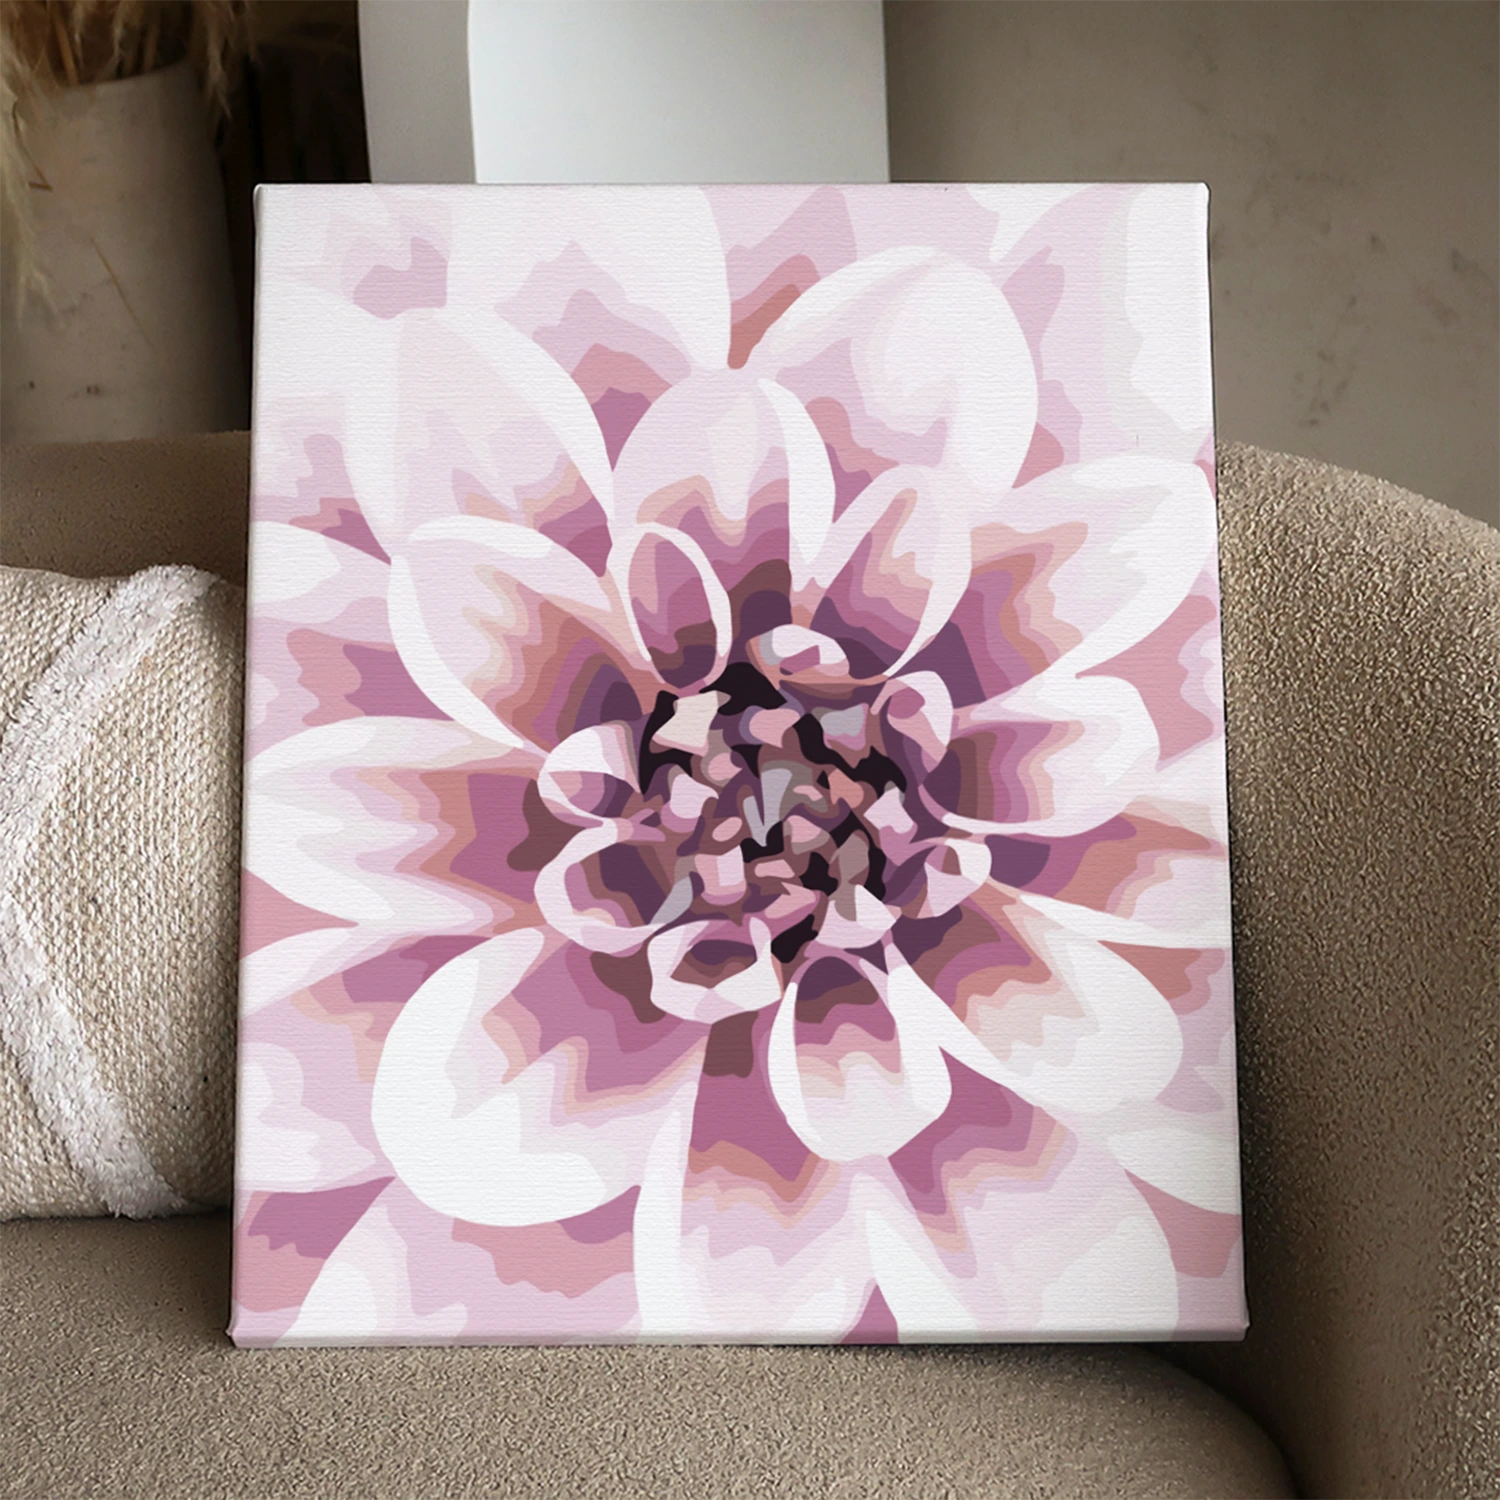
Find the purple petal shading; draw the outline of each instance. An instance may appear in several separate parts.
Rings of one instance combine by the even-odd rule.
[[[294,901],[248,869],[241,875],[241,956],[248,956],[271,944],[302,933],[327,928],[351,928],[358,925],[351,920],[331,915]]]
[[[873,1287],[857,1322],[841,1342],[845,1345],[887,1345],[900,1343],[900,1335],[894,1317],[878,1284]]]
[[[1017,1095],[949,1058],[948,1066],[952,1087],[950,1102],[943,1115],[890,1157],[890,1163],[913,1208],[927,1217],[942,1218],[950,1213],[950,1193],[962,1178],[967,1184],[981,1171],[1015,1175],[1033,1172],[1059,1127]]]
[[[702,1191],[710,1178],[719,1184],[719,1192],[754,1191],[764,1206],[787,1215],[810,1189],[822,1164],[789,1127],[770,1090],[764,1069],[765,1048],[772,1019],[766,1012],[753,1012],[719,1021],[711,1029],[692,1127],[688,1180],[703,1179],[695,1190]]]
[[[248,1220],[246,1236],[265,1238],[271,1251],[290,1243],[302,1257],[324,1261],[393,1178],[388,1176],[363,1183],[311,1193],[280,1192],[268,1194]]]
[[[599,424],[611,466],[615,464],[627,439],[651,404],[645,395],[638,392],[620,391],[611,386],[591,404]]]
[[[344,646],[343,654],[359,675],[358,686],[344,695],[350,706],[367,715],[389,715],[440,719],[448,717],[428,699],[414,683],[395,649],[351,643]]]
[[[630,1275],[633,1256],[633,1220],[640,1189],[633,1188],[589,1212],[542,1225],[501,1228],[453,1220],[452,1237],[456,1241],[477,1245],[490,1255],[498,1281],[508,1285],[523,1283],[542,1292],[555,1292],[572,1300],[584,1296],[612,1277]]]
[[[420,938],[348,969],[341,976],[343,987],[349,999],[357,1006],[404,1004],[428,978],[452,958],[485,940],[482,936],[466,936]]]
[[[294,519],[291,523],[362,551],[382,562],[389,563],[389,556],[376,539],[365,517],[353,500],[327,497],[321,500],[317,514]]]
[[[377,265],[367,272],[354,290],[352,301],[378,318],[388,320],[412,308],[443,308],[447,299],[447,262],[434,245],[424,239],[412,238],[409,248],[409,263],[404,271],[385,265]]]

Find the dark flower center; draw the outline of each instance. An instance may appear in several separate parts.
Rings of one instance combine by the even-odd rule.
[[[792,698],[753,666],[743,662],[732,665],[702,693],[680,699],[663,690],[639,730],[635,746],[643,807],[635,820],[644,833],[660,827],[671,850],[662,872],[671,886],[654,918],[664,924],[713,916],[766,922],[774,956],[789,964],[821,927],[828,902],[849,901],[857,888],[881,902],[886,896],[888,859],[868,815],[886,793],[904,794],[908,780],[900,767],[871,741],[869,703],[879,686],[871,685],[862,701],[804,702]],[[829,743],[830,723],[846,743]]]

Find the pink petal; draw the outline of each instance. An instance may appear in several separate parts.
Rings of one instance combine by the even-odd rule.
[[[386,1037],[404,1005],[419,988],[447,962],[483,942],[490,934],[459,936],[407,936],[309,983],[295,1002],[300,1011],[347,1026],[355,1048],[355,1061],[362,1084],[373,1082]]]
[[[1086,673],[1119,677],[1138,689],[1156,728],[1163,765],[1222,735],[1224,715],[1218,581],[1215,568],[1207,569],[1174,612],[1142,640]]]
[[[1039,869],[1019,882],[1027,891],[1073,905],[1128,918],[1147,915],[1148,907],[1161,901],[1168,917],[1173,899],[1199,887],[1193,876],[1199,869],[1210,880],[1215,869],[1227,873],[1227,853],[1222,843],[1178,822],[1169,812],[1144,799],[1127,805],[1119,814],[1081,834],[1050,839],[1032,846],[1045,858]],[[992,845],[994,878],[1005,883],[1009,851]],[[1180,920],[1187,912],[1180,906],[1176,914]]]
[[[1104,1116],[1126,1102],[1154,1099],[1175,1076],[1183,1056],[1182,1032],[1172,1008],[1140,971],[1093,939],[1074,932],[990,884],[939,921],[897,926],[892,943],[906,964],[892,961],[888,982],[893,1004],[911,1012],[952,1057],[1063,1120]]]
[[[784,682],[841,697],[854,686],[854,676],[848,658],[839,643],[828,636],[796,624],[784,624],[750,640],[746,649],[750,660],[773,686]]]
[[[342,428],[342,412],[336,399],[268,402],[259,426],[256,453],[255,493],[252,504],[255,523],[287,523],[352,547],[384,562],[390,561],[361,510],[344,459],[342,443],[334,434]]]
[[[903,669],[932,670],[943,676],[959,708],[998,696],[1050,668],[1076,675],[1109,660],[1147,637],[1180,606],[1215,553],[1216,527],[1212,499],[1202,472],[1194,465],[1129,454],[1085,466],[1057,470],[1010,494],[974,526],[969,584],[946,625]]]
[[[607,550],[606,518],[610,479],[600,434],[584,400],[562,370],[498,318],[470,318],[462,323],[446,317],[421,320],[404,329],[400,349],[402,391],[393,441],[395,473],[408,526],[452,515],[485,516],[527,525],[555,539],[597,573]]]
[[[372,1146],[367,1127],[348,1113],[344,1100],[329,1097],[329,1077],[353,1079],[354,1043],[341,1027],[309,1021],[293,1025],[285,1014],[278,1026],[264,1014],[244,1041],[240,1110],[250,1132],[238,1159],[238,1183],[243,1190],[267,1192],[320,1192],[377,1176],[385,1162]],[[294,1053],[288,1045],[295,1035],[315,1045],[311,1055]],[[314,1070],[320,1060],[334,1064],[328,1076]]]
[[[1178,1279],[1167,1238],[1127,1175],[1104,1153],[975,1078],[956,1071],[951,1109],[891,1161],[892,1193],[871,1218],[884,1243],[874,1257],[880,1285],[903,1338],[962,1337],[964,1330],[1002,1326],[1051,1338],[1169,1337],[1179,1323]]]
[[[302,1302],[329,1257],[377,1196],[395,1179],[384,1177],[346,1187],[307,1193],[250,1193],[235,1218],[233,1338],[239,1346],[269,1346],[290,1327]]]
[[[956,479],[993,493],[1008,485],[1021,468],[1036,422],[1034,362],[1011,308],[987,274],[940,253],[904,245],[867,256],[823,280],[780,317],[756,349],[748,367],[791,391],[805,406],[834,455],[835,472],[873,474],[894,465],[940,466]],[[839,499],[845,505],[858,493],[852,484]]]
[[[811,561],[807,581],[793,591],[793,618],[835,641],[850,660],[853,676],[867,678],[891,671],[929,641],[944,624],[962,593],[969,569],[968,518],[942,503],[948,492],[939,471],[903,466],[881,475],[834,524],[822,549]]]
[[[647,946],[651,975],[651,1003],[670,1014],[702,1024],[711,1024],[733,1015],[758,1010],[778,1002],[782,996],[781,976],[770,949],[771,934],[763,920],[752,918],[744,924],[728,919],[693,922],[658,933]]]
[[[506,321],[543,347],[578,384],[596,410],[612,390],[626,397],[653,400],[662,389],[680,382],[692,368],[723,368],[727,356],[730,322],[723,249],[703,190],[688,187],[667,190],[659,215],[636,217],[630,233],[620,232],[621,218],[556,188],[520,186],[509,193],[503,225],[481,203],[457,206],[457,230],[474,239],[473,252],[455,261],[455,298],[461,305],[496,309]]]
[[[945,758],[953,732],[954,716],[951,695],[942,678],[934,672],[908,672],[887,681],[871,710],[882,721],[888,735],[893,733],[910,742],[923,772],[930,772]]]
[[[428,189],[400,186],[379,186],[352,214],[344,204],[332,200],[311,214],[304,212],[306,243],[320,253],[317,262],[302,268],[310,278],[339,292],[372,317],[387,320],[413,308],[442,306],[446,297],[447,261],[453,249],[453,225],[449,199]]]
[[[293,903],[380,928],[399,918],[409,933],[493,931],[530,907],[541,851],[561,847],[564,834],[530,789],[540,765],[534,754],[485,744],[454,723],[426,719],[360,718],[307,730],[252,758],[248,774],[257,792],[244,829],[244,867]]]
[[[344,1343],[495,1344],[625,1339],[634,1336],[636,1309],[631,1270],[635,1189],[589,1213],[535,1226],[499,1227],[472,1224],[435,1213],[398,1183],[389,1184],[376,1205],[322,1260],[296,1259],[290,1271],[301,1281],[292,1308],[277,1319],[237,1306],[234,1333],[237,1343],[258,1345],[310,1341],[315,1331],[311,1319],[303,1320],[295,1338],[286,1338],[301,1302],[310,1300],[321,1317],[339,1312]],[[311,1283],[327,1265],[328,1275],[310,1299]],[[296,1256],[289,1244],[276,1254]],[[359,1330],[351,1340],[349,1323]]]
[[[548,924],[556,932],[592,952],[618,954],[632,953],[658,929],[658,913],[667,903],[677,880],[675,839],[664,839],[658,830],[653,838],[623,819],[614,819],[576,834],[563,850],[538,874],[536,900]]]
[[[1065,462],[1085,462],[1130,448],[1191,462],[1209,430],[1208,291],[1203,254],[1205,202],[1201,187],[1162,184],[1149,187],[1098,186],[1071,194],[1044,213],[1022,234],[998,245],[994,275],[1017,314],[1036,360],[1043,394],[1042,422],[1061,442]],[[1108,336],[1124,319],[1129,335]]]
[[[934,246],[968,266],[987,271],[996,229],[996,212],[983,201],[982,191],[950,185],[908,184],[893,192],[889,187],[844,189],[861,258],[912,244],[914,221],[921,224],[921,243]]]
[[[466,1321],[464,1304],[451,1294],[434,1307],[419,1306],[420,1298],[409,1270],[415,1258],[393,1221],[392,1207],[400,1192],[394,1184],[365,1213],[323,1263],[314,1282],[302,1298],[295,1320],[274,1342],[279,1348],[308,1345],[451,1344],[459,1341]]]
[[[1150,787],[1159,752],[1155,729],[1136,690],[1122,680],[1109,678],[1075,679],[1049,672],[990,702],[960,712],[955,734],[943,759],[924,781],[919,794],[930,809],[953,827],[980,834],[1072,835],[1100,826]]]
[[[679,1206],[673,1241],[660,1247],[651,1272],[668,1272],[680,1303],[680,1325],[699,1338],[826,1340],[838,1338],[857,1319],[867,1269],[860,1237],[850,1215],[846,1171],[812,1153],[784,1119],[769,1083],[766,1058],[773,1017],[765,1010],[724,1019],[711,1029],[676,1194]]]
[[[989,849],[978,840],[948,839],[942,841],[926,855],[921,902],[908,914],[919,919],[941,917],[982,888],[990,879],[991,858]]]
[[[470,516],[420,527],[393,566],[393,624],[404,661],[415,679],[438,705],[479,733],[550,749],[578,730],[609,721],[642,717],[661,685],[637,652],[615,595],[567,550],[520,526]]]
[[[637,639],[662,681],[681,694],[719,676],[730,649],[731,611],[728,598],[699,546],[683,534],[649,526],[629,535],[610,558],[610,567],[629,606]]]
[[[823,957],[804,965],[778,1011],[767,1054],[772,1090],[788,1121],[808,1147],[829,1160],[852,1161],[871,1155],[889,1155],[942,1112],[950,1089],[940,1053],[930,1037],[901,1025],[885,1003],[880,973],[841,958]]]
[[[439,1221],[428,1233],[429,1253],[421,1257],[421,1273],[434,1299],[462,1286],[469,1320],[465,1332],[482,1334],[484,1343],[602,1342],[633,1337],[638,1318],[633,1282],[634,1216],[639,1190],[633,1188],[593,1211],[544,1224],[510,1227]],[[465,1258],[461,1266],[445,1263],[456,1258],[448,1247],[473,1245],[488,1257],[488,1267]],[[440,1234],[449,1242],[438,1255]]]
[[[652,525],[683,533],[697,545],[728,596],[735,639],[768,630],[789,620],[790,563],[805,545],[817,546],[831,516],[834,489],[826,455],[810,419],[793,397],[744,372],[694,375],[662,397],[635,430],[620,457],[615,478],[615,528],[622,534],[637,526]]]
[[[636,748],[630,725],[614,722],[579,730],[548,753],[537,780],[538,794],[551,810],[565,822],[587,826],[622,815],[639,793]]]
[[[371,1118],[386,1155],[406,1186],[437,1212],[481,1224],[517,1226],[589,1212],[643,1181],[644,1161],[662,1112],[674,1109],[677,1094],[695,1087],[703,1033],[631,998],[640,992],[592,963],[588,954],[536,931],[507,934],[448,962],[408,1001],[387,1039],[374,1086]],[[475,1160],[486,1163],[482,1174],[471,1171]]]
[[[276,943],[308,932],[355,926],[351,919],[337,917],[289,899],[252,871],[244,871],[241,880],[240,952],[242,957],[247,957]]]
[[[878,898],[867,887],[845,881],[827,906],[817,929],[817,941],[828,948],[857,951],[877,943],[895,925],[899,914]]]
[[[248,685],[247,730],[252,755],[305,728],[362,715],[443,717],[411,680],[394,648],[385,603],[390,571],[384,559],[303,525],[259,521],[255,526],[255,552],[276,580],[265,589],[249,626],[252,669]]]
[[[705,189],[723,243],[731,304],[732,333],[728,361],[731,368],[739,368],[774,321],[810,286],[855,258],[855,243],[849,220],[847,190],[828,187],[758,191]]]

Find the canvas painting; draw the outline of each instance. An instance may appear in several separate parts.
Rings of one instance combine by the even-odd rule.
[[[1207,191],[1200,185],[268,188],[260,189],[233,1334],[239,1345],[1236,1339],[1244,1331],[1207,264]]]

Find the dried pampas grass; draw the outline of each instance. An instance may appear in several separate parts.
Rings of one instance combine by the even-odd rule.
[[[8,265],[6,277],[19,297],[45,291],[45,268],[38,263],[29,194],[45,190],[26,151],[23,106],[36,95],[66,87],[95,84],[136,76],[190,57],[198,72],[212,118],[224,114],[237,66],[252,44],[249,0],[6,0],[0,7],[0,237]]]

